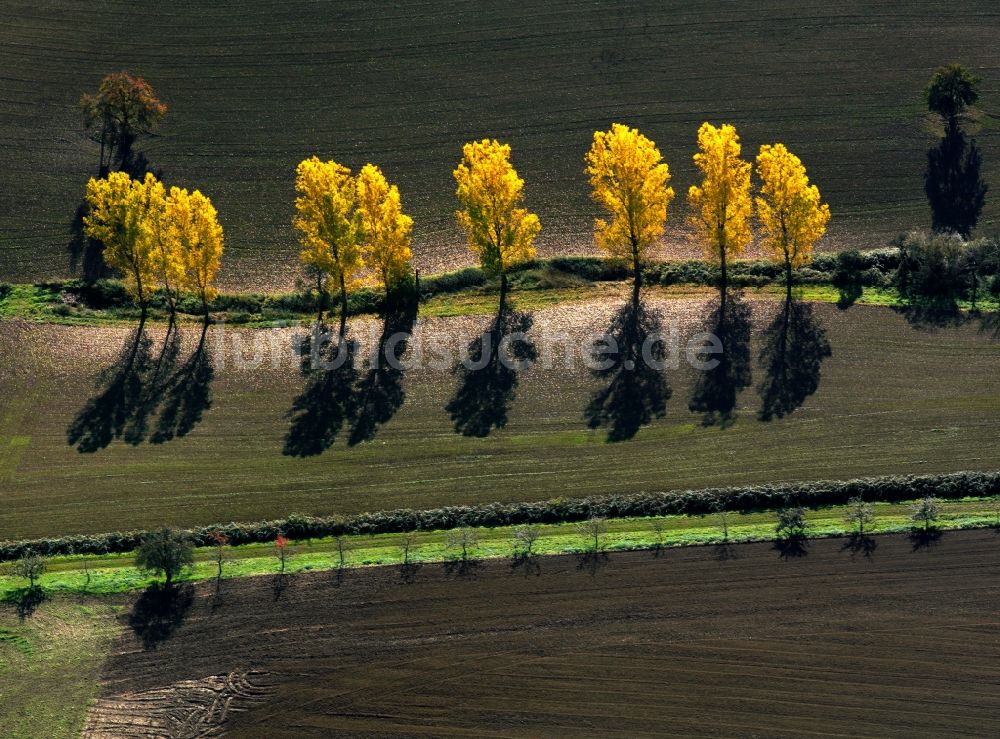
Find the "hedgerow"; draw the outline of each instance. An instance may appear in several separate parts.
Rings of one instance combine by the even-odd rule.
[[[628,265],[599,257],[567,256],[529,262],[511,267],[510,274],[513,283],[523,286],[545,286],[545,280],[536,275],[526,278],[521,275],[546,271],[566,274],[592,282],[625,280],[630,274]],[[275,294],[220,293],[210,306],[212,311],[229,313],[231,322],[239,322],[264,313],[308,314],[317,311],[317,295],[311,291]],[[680,284],[715,285],[719,280],[719,268],[701,259],[656,262],[646,265],[642,271],[645,284],[667,286]],[[91,282],[72,280],[47,285],[56,290],[74,293],[85,306],[97,310],[132,306],[121,280],[101,279]],[[864,286],[889,286],[900,261],[898,248],[858,252],[853,268]],[[421,299],[487,285],[488,277],[480,267],[468,267],[457,271],[419,278]],[[736,287],[760,287],[785,280],[781,265],[769,260],[737,260],[728,265],[729,282]],[[810,265],[795,270],[795,281],[799,284],[834,284],[838,267],[837,254],[817,254]],[[363,288],[349,293],[348,312],[352,315],[380,312],[386,299],[380,290]],[[200,315],[202,308],[199,300],[187,295],[177,306],[181,313]],[[150,298],[150,309],[167,311],[166,297],[159,291]]]
[[[594,516],[613,518],[671,515],[702,515],[723,510],[745,512],[773,509],[791,504],[814,508],[845,503],[858,495],[868,502],[894,502],[932,496],[945,500],[1000,495],[1000,472],[962,472],[943,475],[873,477],[843,481],[788,483],[670,492],[657,492],[519,503],[499,503],[420,510],[405,509],[361,514],[349,517],[334,516],[316,517],[293,514],[284,519],[252,523],[231,523],[197,528],[188,532],[196,546],[211,546],[214,532],[224,533],[232,545],[274,541],[279,532],[294,540],[351,534],[372,534],[473,527],[496,527],[531,523],[548,524],[582,521]],[[117,553],[134,551],[145,531],[131,531],[0,543],[0,561],[18,559],[30,550],[43,556]]]

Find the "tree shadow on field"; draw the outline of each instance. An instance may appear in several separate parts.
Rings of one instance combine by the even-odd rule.
[[[737,549],[731,544],[727,542],[716,543],[713,548],[715,559],[719,561],[726,561],[740,558]]]
[[[141,323],[127,340],[115,361],[100,374],[99,391],[84,405],[67,429],[67,442],[83,453],[93,453],[120,439],[134,447],[147,440],[159,444],[187,434],[201,421],[203,412],[211,406],[210,385],[214,378],[214,369],[206,341],[207,324],[203,330],[197,347],[180,367],[181,334],[175,323],[169,326],[159,351],[154,354],[153,343]],[[155,429],[150,433],[151,422],[158,412]]]
[[[348,441],[349,447],[373,439],[379,427],[388,422],[403,405],[405,398],[403,386],[404,370],[401,364],[401,357],[405,353],[417,315],[417,300],[408,300],[403,307],[388,310],[385,316],[376,354],[371,359],[367,373],[360,382],[356,391],[359,399],[356,414],[352,420]]]
[[[703,414],[703,425],[708,426],[717,424],[724,428],[729,426],[735,421],[736,415],[735,411],[738,394],[752,382],[752,373],[750,354],[751,318],[750,305],[743,300],[740,292],[722,293],[719,300],[711,306],[704,324],[704,334],[714,338],[706,349],[696,355],[696,360],[701,363],[689,407],[690,412]]]
[[[947,125],[944,135],[938,144],[927,151],[927,168],[925,172],[925,190],[932,212],[932,229],[938,232],[955,232],[967,239],[978,220],[988,187],[981,179],[981,154],[975,141],[968,139],[958,125]]]
[[[797,535],[780,538],[775,540],[773,548],[779,552],[779,557],[782,559],[802,558],[808,555],[808,539],[804,536]]]
[[[849,551],[852,559],[859,555],[867,559],[872,559],[878,547],[878,541],[873,537],[866,535],[855,533],[850,535],[848,539],[842,547],[840,551]]]
[[[591,357],[595,365],[591,375],[607,384],[593,394],[584,414],[589,428],[608,427],[607,442],[617,442],[633,438],[641,427],[666,414],[667,403],[672,393],[664,371],[666,355],[661,322],[657,314],[648,310],[634,293],[632,300],[615,313],[605,335],[591,347]]]
[[[289,586],[289,578],[288,574],[283,572],[275,575],[272,585],[272,590],[275,602],[276,601],[280,600]]]
[[[44,589],[38,585],[34,585],[15,589],[4,595],[3,602],[7,604],[13,605],[20,621],[24,621],[28,617],[32,616],[35,611],[48,597]]]
[[[961,327],[970,320],[970,316],[962,311],[956,301],[952,299],[934,299],[912,300],[906,306],[894,306],[893,311],[902,315],[913,328],[928,331],[940,329]]]
[[[473,578],[477,576],[478,571],[482,564],[478,559],[470,558],[462,559],[458,558],[447,560],[443,563],[443,570],[447,576],[455,575],[459,577],[468,577]]]
[[[1000,312],[991,312],[981,314],[980,319],[980,332],[988,334],[993,341],[1000,341]]]
[[[145,649],[155,649],[158,644],[169,638],[183,622],[193,602],[194,590],[191,585],[173,585],[169,587],[157,583],[149,587],[140,595],[128,616],[128,624],[138,638],[142,640]]]
[[[67,246],[70,260],[70,274],[80,274],[85,282],[91,283],[99,279],[111,277],[114,273],[105,263],[103,257],[103,242],[90,238],[85,234],[84,219],[89,213],[89,205],[84,198],[78,206],[70,225],[70,239]]]
[[[514,310],[502,301],[498,313],[486,331],[469,344],[467,358],[457,364],[453,371],[459,378],[459,385],[455,395],[446,407],[457,433],[472,437],[486,437],[495,429],[502,429],[507,425],[509,409],[516,394],[519,371],[526,368],[537,359],[537,349],[527,334],[533,324],[533,319],[530,314]]]
[[[422,567],[422,564],[418,562],[407,562],[399,565],[400,581],[405,584],[411,584],[415,581],[418,574]]]
[[[152,443],[158,444],[166,442],[176,437],[186,436],[202,419],[203,413],[211,407],[211,384],[214,379],[214,366],[211,354],[206,342],[208,324],[205,322],[196,348],[180,367],[167,379],[161,390],[161,401],[156,430],[150,439]]]
[[[781,310],[764,333],[760,360],[765,369],[765,378],[760,388],[762,403],[759,418],[765,422],[790,414],[798,408],[818,389],[821,365],[824,359],[832,355],[832,350],[825,331],[813,314],[812,306],[794,300],[788,295]]]
[[[520,552],[512,557],[510,565],[512,572],[520,571],[527,577],[533,574],[537,576],[541,576],[541,565],[538,556],[524,552]]]
[[[176,360],[177,346],[175,340],[176,332],[169,332],[158,358],[154,358],[151,341],[141,322],[126,341],[116,360],[100,374],[100,390],[84,406],[67,429],[67,441],[82,453],[92,453],[108,446],[114,439],[121,439],[132,445],[137,445],[145,439],[149,417],[155,408],[159,395],[158,382],[164,370],[168,371]]]
[[[318,324],[309,339],[301,347],[302,373],[308,378],[306,388],[294,399],[288,415],[292,420],[284,442],[283,454],[287,456],[307,457],[320,454],[330,447],[345,424],[355,417],[358,400],[354,391],[357,374],[354,361],[358,346],[356,341],[349,338],[338,339],[335,333]]]
[[[939,543],[944,533],[938,528],[929,528],[927,529],[917,529],[911,530],[908,536],[909,541],[914,552],[922,549],[929,549]]]
[[[597,574],[599,570],[606,566],[611,562],[610,557],[607,552],[591,550],[577,554],[577,570],[581,571],[585,571],[593,577]]]

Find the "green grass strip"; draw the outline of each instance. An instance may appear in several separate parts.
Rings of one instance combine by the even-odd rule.
[[[717,544],[724,543],[720,513],[701,516],[674,516],[610,519],[606,521],[606,533],[601,537],[602,549],[609,552]],[[78,555],[49,558],[48,570],[38,583],[49,593],[120,593],[145,587],[155,580],[133,567],[133,553],[100,556]],[[457,558],[457,548],[448,544],[457,530],[346,536],[341,539],[345,568],[403,564],[403,542],[410,541],[409,559],[413,563],[441,563]],[[994,499],[968,498],[941,502],[941,515],[936,528],[950,530],[1000,526],[1000,508]],[[272,543],[258,543],[224,548],[223,578],[230,578],[278,573],[279,563]],[[287,550],[286,572],[330,571],[341,567],[337,541],[333,537],[292,542]],[[587,552],[590,543],[577,522],[537,526],[541,534],[533,549],[538,556]],[[729,544],[774,540],[774,512],[727,513]],[[487,559],[512,557],[515,526],[471,529],[476,541],[469,548],[470,559]],[[854,529],[846,522],[847,506],[839,505],[807,511],[808,537],[815,538],[849,535]],[[865,531],[874,535],[909,532],[913,502],[874,504],[876,522]],[[217,573],[216,550],[208,546],[195,550],[195,565],[178,580],[190,582],[214,579]],[[6,575],[0,577],[0,601],[12,599],[27,584],[22,580]]]

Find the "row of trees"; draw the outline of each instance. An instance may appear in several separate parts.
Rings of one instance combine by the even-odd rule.
[[[135,553],[135,567],[141,571],[164,579],[164,586],[169,589],[177,578],[194,565],[194,544],[187,534],[164,527],[144,534]],[[775,510],[776,523],[775,532],[777,541],[786,547],[797,544],[803,546],[809,531],[806,509],[800,505],[787,505]],[[911,536],[928,536],[937,532],[942,510],[940,501],[932,496],[925,496],[910,506]],[[537,554],[536,545],[543,535],[543,527],[532,524],[524,524],[511,528],[512,559],[515,566],[528,565]],[[854,538],[867,538],[877,520],[874,505],[858,496],[848,499],[843,518]],[[478,541],[478,529],[466,526],[449,531],[445,539],[445,554],[451,560],[463,565],[473,560]],[[608,518],[593,516],[575,525],[584,543],[583,553],[596,554],[606,549],[610,523]],[[34,552],[29,552],[11,565],[7,574],[28,580],[30,590],[38,589],[38,581],[47,570],[46,558]],[[217,530],[211,538],[217,589],[221,582],[229,539]],[[274,541],[274,553],[277,560],[279,576],[284,576],[289,560],[293,555],[291,540],[279,531]],[[412,557],[417,540],[413,531],[399,535],[400,562],[406,569],[414,564]],[[653,535],[652,549],[657,552],[663,549],[665,531],[662,519],[653,518],[650,528]],[[719,525],[722,545],[731,543],[730,512],[722,508],[719,512]],[[341,535],[334,539],[338,555],[337,568],[342,571],[347,565],[348,544]],[[1000,521],[1000,500],[992,498]]]
[[[170,322],[174,323],[178,303],[184,293],[195,294],[200,301],[207,324],[209,303],[218,295],[214,283],[220,266],[223,249],[223,231],[211,200],[196,189],[192,192],[178,187],[167,188],[150,172],[140,181],[121,171],[114,171],[101,178],[91,178],[87,185],[86,197],[90,212],[84,218],[86,235],[103,243],[104,262],[124,275],[126,289],[139,305],[145,320],[150,298],[158,287],[166,295],[170,310]]]
[[[688,200],[692,213],[689,220],[705,247],[706,257],[721,265],[722,289],[727,285],[726,263],[742,255],[753,238],[749,221],[755,205],[767,247],[785,268],[790,287],[792,270],[810,261],[814,243],[823,235],[831,213],[797,157],[781,143],[762,146],[755,161],[761,183],[755,197],[751,190],[751,164],[742,159],[739,138],[734,126],[704,123],[699,130],[695,163],[705,177],[700,185],[689,188]],[[342,310],[346,303],[346,288],[366,265],[378,273],[387,291],[408,275],[410,219],[401,212],[398,191],[373,164],[366,165],[355,179],[345,166],[312,158],[299,164],[295,224],[302,233],[301,260],[317,279],[317,290],[324,293],[324,279],[339,284]],[[615,123],[608,131],[596,131],[585,161],[594,199],[608,214],[595,221],[595,240],[609,258],[630,264],[636,295],[641,287],[642,265],[665,230],[668,208],[674,196],[669,168],[655,144],[636,129]],[[455,215],[485,272],[499,277],[501,306],[506,296],[508,268],[534,258],[533,242],[542,228],[537,215],[523,207],[524,183],[511,163],[511,146],[491,139],[465,144],[461,161],[453,173],[461,206]]]
[[[120,71],[106,76],[95,93],[82,96],[80,106],[89,135],[101,144],[99,178],[88,185],[88,203],[101,202],[104,212],[88,219],[88,235],[105,243],[106,263],[124,274],[134,296],[142,306],[157,284],[167,291],[172,309],[180,290],[197,292],[206,306],[213,292],[211,281],[221,249],[221,232],[208,199],[196,191],[187,203],[179,202],[186,191],[169,193],[177,206],[168,220],[187,219],[187,225],[163,228],[163,196],[141,168],[134,167],[134,143],[141,135],[150,135],[168,110],[147,81]],[[784,265],[789,287],[792,270],[809,262],[813,245],[824,233],[830,214],[800,160],[781,143],[762,146],[755,160],[760,184],[755,196],[751,191],[751,163],[742,159],[739,137],[733,126],[703,124],[698,132],[698,150],[693,159],[704,180],[688,190],[689,222],[705,249],[706,257],[720,266],[723,296],[727,280],[727,263],[743,254],[752,239],[750,214],[755,207],[765,243],[776,261]],[[320,299],[318,320],[322,321],[329,283],[340,291],[341,334],[345,333],[346,292],[366,270],[390,294],[410,278],[412,219],[403,213],[398,190],[374,164],[365,165],[355,177],[345,166],[313,157],[297,166],[295,226],[301,233],[301,261],[315,282]],[[655,144],[636,130],[616,123],[607,131],[597,131],[585,160],[594,199],[608,214],[595,222],[595,240],[610,258],[631,264],[635,291],[641,287],[641,264],[664,231],[668,207],[674,198],[670,171]],[[508,268],[534,257],[533,241],[542,229],[538,217],[522,207],[524,184],[510,162],[511,148],[492,139],[465,144],[462,160],[454,172],[460,209],[456,216],[484,270],[501,278],[501,305],[506,295]],[[925,186],[935,231],[955,233],[967,240],[982,209],[987,188],[980,178],[981,157],[974,141],[967,141],[962,131],[962,116],[978,101],[980,80],[959,64],[936,69],[924,92],[928,109],[941,117],[945,132],[939,146],[929,151]],[[201,269],[170,245],[197,230],[203,222],[201,239],[208,244]],[[133,174],[139,182],[112,181],[109,172],[114,167]],[[154,234],[152,246],[138,236],[143,232]]]

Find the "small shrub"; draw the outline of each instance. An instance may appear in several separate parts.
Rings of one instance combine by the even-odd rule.
[[[29,580],[29,587],[33,590],[36,585],[36,581],[43,575],[47,568],[45,559],[41,556],[32,552],[27,553],[16,562],[11,569],[11,574],[16,577]]]

